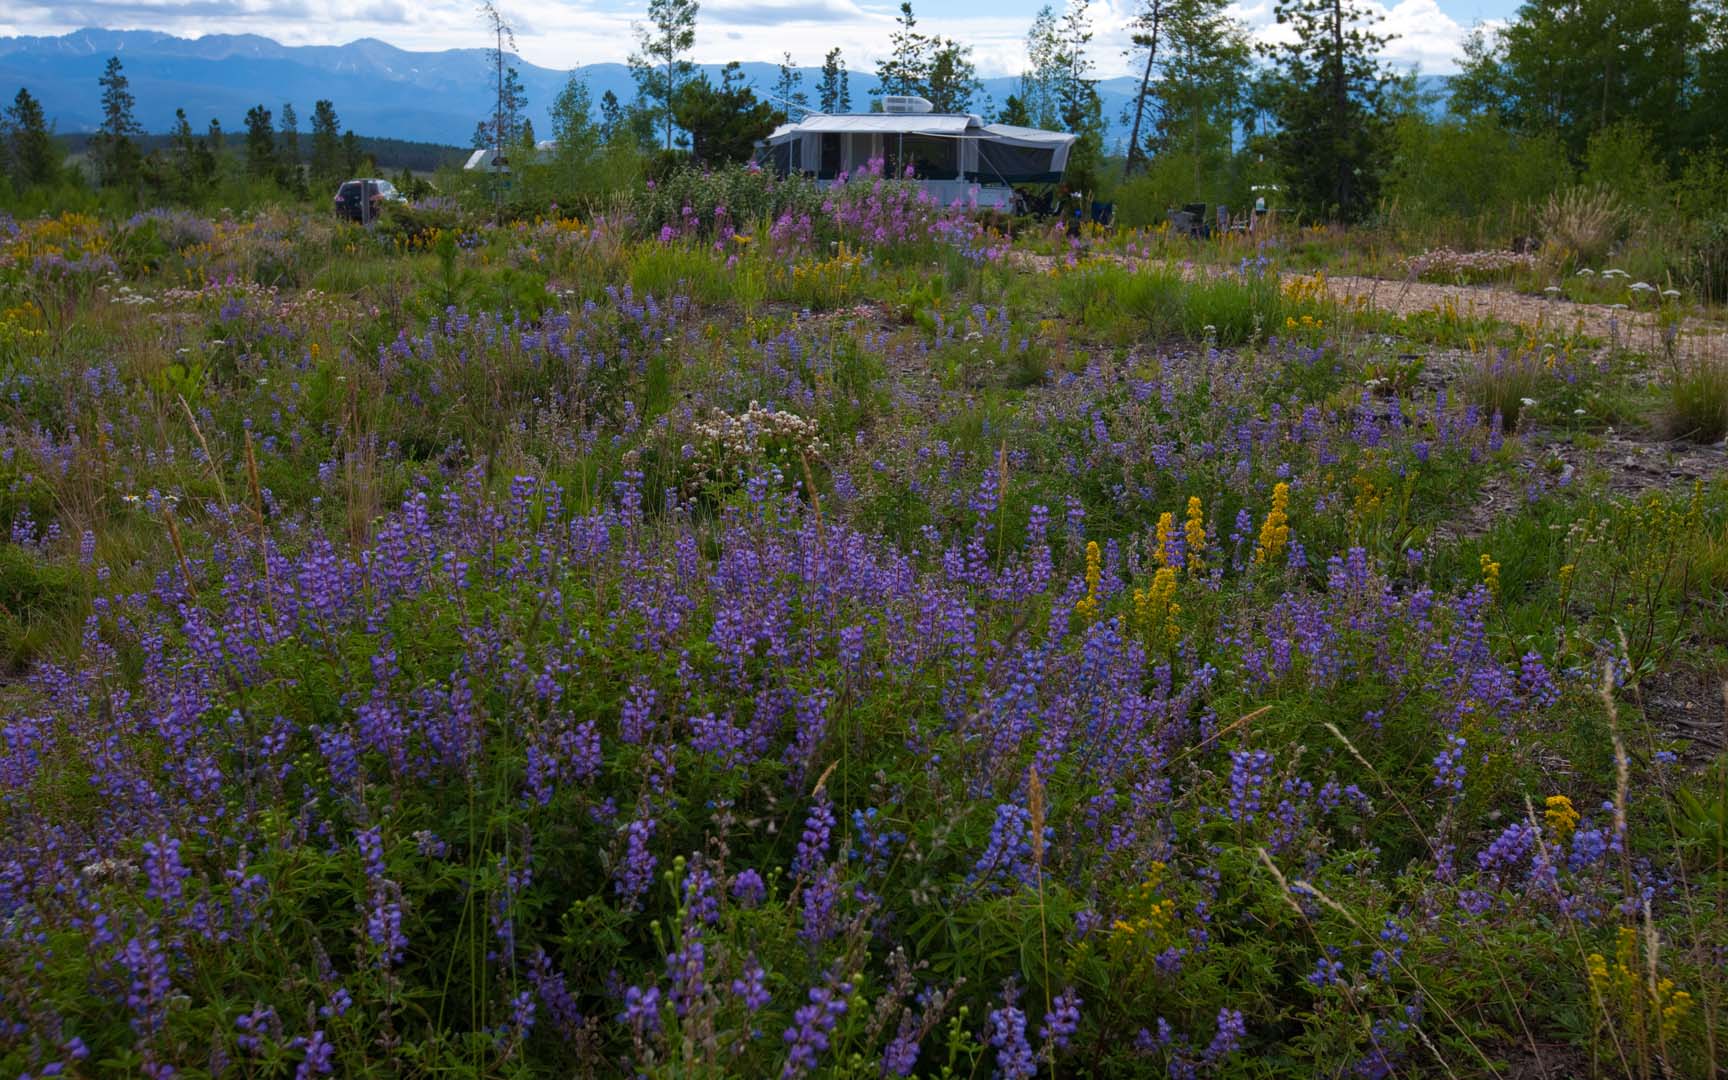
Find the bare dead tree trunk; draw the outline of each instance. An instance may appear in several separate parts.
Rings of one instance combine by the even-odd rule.
[[[1148,49],[1146,63],[1136,102],[1135,113],[1125,167],[1125,173],[1131,173],[1143,156],[1140,145],[1140,132],[1150,78],[1153,69],[1163,9],[1164,0],[1151,0],[1151,32],[1145,36],[1135,35],[1136,44],[1145,43]]]

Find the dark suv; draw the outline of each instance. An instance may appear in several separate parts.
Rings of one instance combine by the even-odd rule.
[[[369,221],[377,219],[384,203],[407,201],[387,179],[352,179],[342,183],[333,199],[335,213],[340,218],[355,221]]]

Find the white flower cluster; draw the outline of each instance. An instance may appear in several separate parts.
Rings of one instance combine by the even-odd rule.
[[[735,416],[720,411],[695,425],[695,435],[730,456],[742,458],[754,457],[762,454],[789,453],[793,456],[820,457],[827,448],[820,435],[816,421],[789,412],[767,409],[752,401],[745,412]]]
[[[828,450],[816,421],[793,413],[765,408],[753,400],[745,412],[735,415],[717,411],[694,425],[695,447],[686,447],[685,457],[693,465],[696,477],[702,482],[725,482],[762,465],[788,476],[795,476],[801,458],[818,459]]]
[[[1511,251],[1482,251],[1460,252],[1445,248],[1426,251],[1405,261],[1405,271],[1413,276],[1470,274],[1479,275],[1497,275],[1520,269],[1532,269],[1535,265],[1535,255]]]

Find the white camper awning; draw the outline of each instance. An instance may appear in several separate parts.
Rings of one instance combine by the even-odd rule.
[[[795,131],[799,133],[840,133],[915,134],[956,136],[965,134],[969,128],[977,129],[983,125],[976,117],[956,115],[904,114],[862,114],[858,115],[811,115],[796,125],[786,125],[769,138],[773,140]]]

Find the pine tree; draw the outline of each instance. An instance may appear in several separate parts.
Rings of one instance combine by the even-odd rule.
[[[305,195],[305,180],[302,172],[297,113],[291,103],[284,103],[281,110],[277,145],[279,182],[288,190],[301,197]]]
[[[1092,34],[1088,17],[1089,0],[1069,0],[1057,32],[1058,50],[1054,59],[1059,74],[1055,96],[1059,119],[1064,129],[1079,136],[1070,150],[1066,175],[1071,186],[1080,191],[1095,191],[1099,182],[1103,158],[1104,123],[1093,63],[1087,53]]]
[[[637,26],[638,50],[629,57],[629,67],[638,87],[638,96],[664,131],[664,150],[673,149],[674,108],[679,87],[691,78],[695,66],[685,58],[694,45],[696,23],[699,7],[698,0],[648,0],[648,24]]]
[[[779,66],[773,96],[772,104],[789,116],[807,110],[809,106],[809,99],[803,88],[803,73],[795,66],[791,53],[783,53],[783,59]]]
[[[825,57],[820,80],[817,87],[818,110],[829,115],[849,112],[851,108],[851,99],[849,87],[849,75],[840,49],[836,47],[830,50]]]
[[[129,82],[117,57],[110,57],[98,82],[102,90],[101,102],[103,118],[97,132],[91,141],[90,148],[97,167],[99,182],[105,186],[129,187],[137,184],[143,159],[133,138],[142,132],[134,116],[135,99],[129,88]]]
[[[271,112],[260,104],[253,107],[246,114],[245,155],[247,175],[256,180],[271,178],[278,176],[278,161]]]
[[[553,158],[556,173],[565,190],[573,191],[578,188],[583,172],[598,153],[605,137],[601,126],[596,126],[591,117],[591,96],[586,81],[573,71],[551,105],[552,135],[556,145]]]
[[[889,54],[879,62],[877,69],[878,86],[870,92],[876,96],[923,96],[926,91],[933,45],[931,39],[916,30],[916,20],[910,0],[902,0],[896,28],[891,38]]]
[[[359,176],[365,157],[359,138],[350,128],[343,133],[341,144],[342,173],[350,178]]]
[[[337,180],[341,165],[341,142],[339,132],[339,121],[332,102],[326,99],[316,101],[312,119],[310,172],[315,182],[324,187]]]
[[[772,103],[759,101],[747,84],[740,65],[732,61],[722,70],[720,84],[716,87],[704,74],[682,85],[674,109],[678,125],[690,134],[692,155],[701,164],[712,165],[748,159],[756,141],[771,132],[778,111]]]
[[[1377,20],[1353,0],[1278,0],[1277,21],[1293,30],[1294,40],[1260,48],[1276,64],[1267,88],[1268,102],[1278,126],[1268,145],[1296,203],[1314,212],[1345,220],[1357,220],[1374,203],[1388,140],[1386,90],[1390,80],[1378,57],[1389,38],[1370,29]]]
[[[1131,107],[1133,118],[1127,147],[1125,171],[1131,173],[1144,157],[1141,140],[1141,130],[1147,106],[1152,76],[1162,35],[1169,0],[1143,0],[1142,6],[1130,25],[1133,50],[1145,50],[1145,61],[1138,90]]]
[[[175,183],[183,200],[194,202],[202,201],[215,174],[215,161],[207,143],[194,135],[185,110],[176,108],[176,120],[170,141]]]
[[[950,39],[934,39],[934,49],[931,56],[923,90],[926,98],[931,101],[935,112],[961,114],[970,112],[973,101],[982,88],[971,55],[971,47],[961,45]]]
[[[26,88],[20,87],[11,106],[5,110],[0,126],[5,132],[5,169],[17,189],[51,183],[59,169],[59,155],[42,107]]]
[[[615,92],[609,89],[603,93],[600,104],[600,134],[602,142],[609,144],[626,132],[625,111]]]

